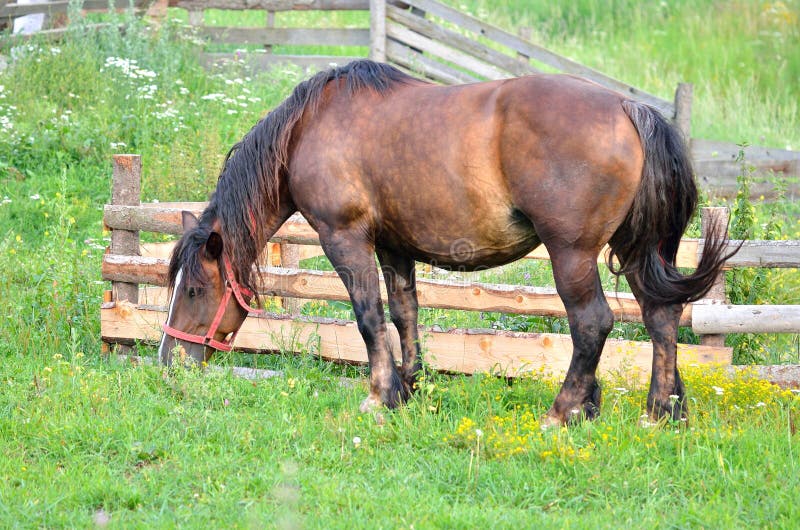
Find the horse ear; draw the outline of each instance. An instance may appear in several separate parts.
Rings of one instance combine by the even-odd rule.
[[[196,227],[199,223],[198,219],[192,212],[186,211],[182,211],[182,223],[184,231],[188,231]]]
[[[208,259],[215,260],[219,259],[222,254],[223,250],[223,242],[222,238],[219,233],[215,232],[211,232],[209,236],[205,245],[205,253]]]

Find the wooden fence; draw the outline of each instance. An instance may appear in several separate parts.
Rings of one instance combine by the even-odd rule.
[[[44,14],[43,29],[37,34],[54,38],[60,37],[66,30],[66,25],[70,22],[67,16],[70,12],[70,0],[43,0],[37,3],[21,3],[5,0],[0,0],[0,30],[6,27],[11,27],[15,18],[27,15]],[[82,13],[91,12],[106,12],[110,9],[108,0],[83,0],[79,8]],[[149,7],[153,0],[131,0],[116,3],[117,10],[132,9],[137,13],[142,13]],[[29,35],[14,35],[5,38],[13,42],[25,39]],[[95,24],[87,27],[100,27],[104,24]]]
[[[111,249],[103,259],[102,275],[113,287],[101,309],[101,332],[104,343],[129,344],[138,341],[153,343],[161,337],[160,324],[165,320],[167,257],[172,244],[139,244],[139,231],[181,234],[181,210],[202,211],[205,203],[171,203],[139,204],[138,195],[141,165],[137,155],[116,155],[112,204],[105,206],[104,220],[112,235]],[[567,369],[571,356],[572,344],[568,335],[545,333],[521,333],[493,330],[420,330],[427,362],[437,369],[453,372],[486,371],[511,375],[540,370],[561,373]],[[365,347],[354,322],[298,317],[296,304],[286,304],[295,310],[293,315],[249,316],[236,339],[236,347],[246,351],[309,351],[331,360],[366,363]],[[264,266],[260,294],[301,299],[348,300],[346,292],[336,273],[298,269],[298,261],[321,254],[317,235],[301,217],[294,216],[274,235],[265,264],[283,267]],[[500,312],[561,317],[567,314],[553,288],[418,279],[418,296],[421,307]],[[703,335],[737,332],[800,332],[800,306],[731,306],[719,301],[704,300],[686,307],[681,322]],[[747,241],[728,266],[800,267],[800,241]],[[643,376],[649,373],[652,352],[650,343],[608,339],[600,369],[606,372],[626,368],[638,369]],[[712,343],[708,345],[679,345],[681,363],[696,362],[730,363],[731,350]],[[606,293],[617,320],[641,322],[641,314],[635,299],[628,293]],[[683,240],[677,263],[683,267],[695,267],[704,240]],[[526,259],[548,259],[545,249],[536,249]],[[389,332],[397,352],[400,348],[395,330]],[[287,268],[286,256],[294,261]]]
[[[524,38],[505,31],[434,0],[209,0],[174,0],[171,5],[188,10],[190,23],[196,27],[199,35],[214,44],[222,43],[240,45],[244,50],[236,52],[204,54],[208,63],[235,59],[259,68],[283,62],[315,67],[326,67],[332,63],[343,64],[357,57],[349,56],[301,54],[285,55],[272,53],[272,47],[279,45],[306,46],[359,46],[375,60],[391,62],[414,73],[438,82],[451,84],[505,78],[543,71],[558,71],[580,75],[659,108],[667,116],[676,120],[688,137],[691,105],[691,85],[678,86],[675,102],[664,100],[555,53]],[[370,11],[368,25],[356,28],[330,28],[276,27],[276,13],[299,11]],[[206,25],[204,12],[208,9],[237,10],[264,10],[265,25],[257,27],[223,27]]]

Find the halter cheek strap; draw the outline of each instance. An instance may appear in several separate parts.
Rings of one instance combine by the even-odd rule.
[[[214,339],[232,295],[237,302],[247,313],[262,314],[263,310],[252,308],[248,303],[255,293],[238,283],[235,279],[230,261],[226,255],[223,259],[226,278],[225,283],[225,291],[208,331],[204,336],[190,333],[175,329],[166,323],[162,327],[164,333],[174,338],[188,342],[208,346],[221,351],[231,351],[233,342],[239,330],[237,330],[221,341]]]

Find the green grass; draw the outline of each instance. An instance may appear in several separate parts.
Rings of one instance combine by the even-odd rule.
[[[0,301],[0,527],[87,527],[101,509],[120,527],[336,527],[363,528],[633,526],[790,526],[797,518],[798,399],[741,376],[734,380],[684,367],[692,414],[690,426],[637,427],[645,402],[644,389],[623,379],[607,381],[601,420],[541,435],[536,422],[552,401],[558,386],[545,376],[509,382],[498,378],[431,375],[408,407],[386,415],[382,425],[356,411],[366,391],[365,368],[339,366],[317,360],[313,348],[304,356],[220,356],[214,361],[225,368],[232,363],[282,370],[284,376],[252,383],[223,372],[163,371],[101,358],[98,310],[106,284],[100,280],[100,262],[109,237],[102,227],[102,206],[110,199],[111,154],[127,151],[143,155],[143,200],[204,200],[213,188],[225,151],[303,78],[297,68],[252,73],[234,69],[207,73],[196,63],[193,41],[170,22],[157,31],[134,22],[124,37],[111,30],[85,36],[75,31],[59,44],[37,41],[15,51],[16,62],[0,75]],[[762,30],[761,6],[730,2],[670,3],[675,12],[666,17],[659,8],[599,9],[599,4],[586,0],[572,4],[530,3],[531,9],[493,7],[482,15],[504,26],[533,25],[547,44],[660,95],[668,96],[674,80],[685,80],[679,56],[699,79],[723,88],[697,94],[694,127],[712,137],[761,143],[762,129],[797,146],[796,83],[786,81],[796,58],[796,32],[787,31],[786,67],[775,77],[769,57],[740,50]],[[749,236],[800,239],[797,199],[786,198],[776,203],[734,204]],[[565,332],[564,320],[426,309],[420,318],[425,324]],[[748,272],[731,282],[738,300],[797,304],[800,288],[796,270]],[[735,336],[739,361],[799,362],[798,336]],[[677,55],[679,18],[706,17],[713,8],[720,26],[686,21],[697,34],[690,41],[712,43],[722,62],[741,55],[747,69],[723,68],[687,52]],[[551,285],[549,264],[528,261],[475,276],[479,281]],[[306,305],[306,313],[352,317],[349,304]],[[640,326],[617,325],[614,336],[647,339]],[[674,26],[647,42],[647,27],[663,19]],[[730,112],[722,119],[703,110],[704,100]],[[285,24],[329,23],[299,15]],[[614,280],[604,272],[604,288],[614,290]],[[361,24],[346,17],[335,24]],[[785,2],[797,14],[796,2]]]
[[[639,527],[692,526],[791,526],[799,515],[794,493],[800,488],[796,454],[800,447],[795,431],[800,415],[800,400],[754,380],[731,381],[718,373],[689,372],[693,417],[690,426],[638,427],[645,392],[625,382],[609,381],[600,421],[542,434],[535,419],[545,411],[558,386],[545,378],[526,378],[511,385],[497,378],[432,376],[408,407],[384,416],[384,423],[355,412],[366,390],[363,374],[344,368],[356,381],[341,380],[342,369],[309,356],[266,359],[286,376],[253,382],[237,378],[225,371],[204,373],[182,369],[167,373],[158,368],[106,361],[68,347],[64,354],[9,357],[3,364],[0,401],[0,520],[4,526],[88,526],[99,509],[110,515],[114,526],[372,528],[493,527],[617,527],[621,522]]]

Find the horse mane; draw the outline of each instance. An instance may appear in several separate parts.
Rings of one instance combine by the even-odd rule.
[[[169,273],[169,282],[172,287],[179,269],[186,265],[187,278],[206,282],[196,256],[210,232],[212,224],[217,220],[226,251],[239,282],[253,288],[252,265],[268,242],[268,236],[261,229],[279,206],[280,185],[288,169],[289,153],[293,130],[304,114],[316,112],[326,86],[333,81],[341,81],[350,96],[365,90],[372,90],[382,95],[398,85],[421,82],[389,65],[366,60],[357,60],[343,66],[322,71],[297,85],[289,97],[256,124],[226,155],[216,188],[207,207],[201,216],[199,225],[185,234],[173,253]]]

